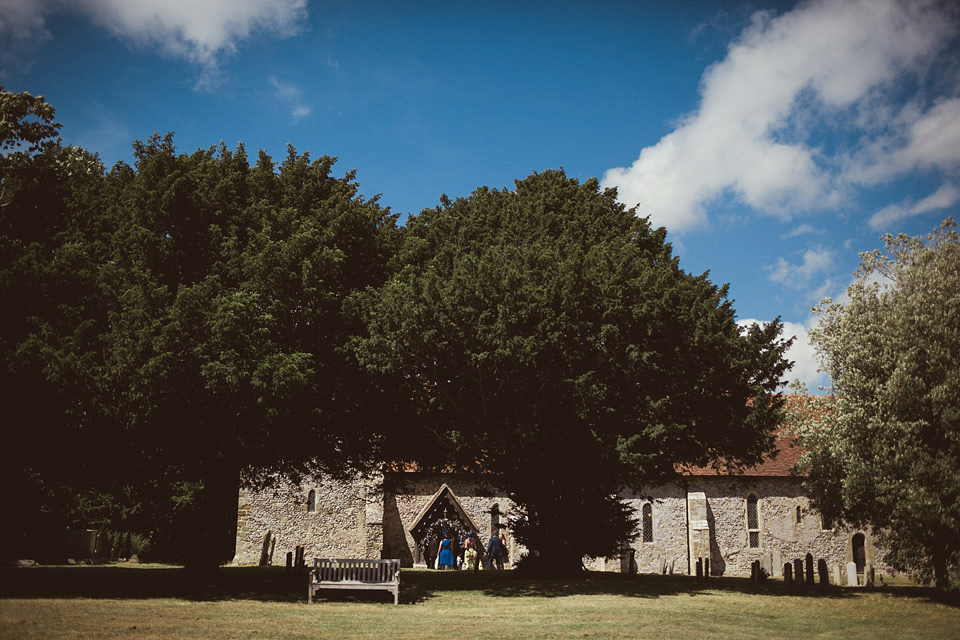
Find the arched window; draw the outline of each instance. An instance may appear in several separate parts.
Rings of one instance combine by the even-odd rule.
[[[653,526],[652,505],[649,503],[645,503],[642,508],[642,541],[646,543],[651,543],[654,541]]]
[[[316,512],[316,495],[315,490],[311,489],[308,494],[307,503],[307,511],[311,513]]]
[[[747,520],[748,540],[750,548],[760,548],[760,532],[758,512],[758,499],[756,495],[751,493],[747,496],[746,512]]]

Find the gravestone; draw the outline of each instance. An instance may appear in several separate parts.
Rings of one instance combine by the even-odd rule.
[[[867,564],[864,573],[865,585],[872,588],[874,586],[875,574],[875,569],[871,564]]]
[[[775,577],[782,577],[782,568],[783,564],[782,555],[779,548],[775,548],[772,553],[772,569],[771,574]]]
[[[797,584],[804,584],[804,576],[803,561],[800,559],[796,559],[794,562],[793,573],[794,571],[794,578]]]
[[[788,587],[792,586],[793,581],[792,578],[792,564],[788,562],[783,564],[783,574],[784,584]]]
[[[293,567],[293,552],[287,552],[286,555],[286,570],[290,571]]]
[[[820,558],[817,565],[819,581],[820,586],[824,588],[829,585],[829,580],[828,569],[827,564],[825,559]]]
[[[709,578],[710,574],[710,560],[708,556],[703,559],[703,567],[704,579]]]
[[[833,566],[833,584],[837,586],[842,586],[842,572],[841,565],[834,563]]]
[[[759,561],[753,561],[751,564],[751,582],[756,583],[759,581]]]
[[[858,586],[858,582],[857,571],[856,563],[852,562],[848,562],[846,566],[847,574],[847,586]]]
[[[696,559],[695,569],[696,577],[701,579],[703,576],[703,569],[701,557]]]
[[[259,566],[268,566],[272,555],[270,543],[271,543],[271,533],[269,530],[265,535],[263,540],[261,554],[259,562]]]
[[[807,586],[813,586],[815,583],[814,568],[813,557],[809,552],[805,557],[805,577]]]

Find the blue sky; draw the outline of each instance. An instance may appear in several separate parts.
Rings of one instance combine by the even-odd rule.
[[[790,356],[798,363],[791,374],[814,388],[825,383],[805,334],[816,322],[809,308],[824,296],[842,297],[857,263],[857,253],[879,247],[883,233],[927,234],[949,215],[960,219],[960,13],[955,2],[897,1],[737,2],[374,2],[326,3],[301,0],[0,0],[0,81],[9,89],[43,95],[56,107],[64,141],[98,152],[106,165],[131,160],[131,142],[173,130],[180,151],[243,142],[252,156],[260,148],[281,161],[290,142],[302,153],[336,156],[338,174],[356,168],[361,191],[404,215],[437,205],[440,195],[465,196],[478,186],[507,187],[532,172],[561,167],[571,176],[617,187],[622,201],[665,227],[684,268],[729,285],[740,321],[783,319],[798,341]]]

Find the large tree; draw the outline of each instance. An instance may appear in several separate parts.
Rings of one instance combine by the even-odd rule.
[[[807,485],[820,509],[829,517],[841,518],[857,526],[872,526],[880,542],[889,549],[886,561],[923,579],[933,578],[940,589],[949,586],[951,572],[960,567],[960,376],[960,243],[954,221],[948,220],[928,237],[885,236],[885,249],[864,253],[845,301],[824,300],[816,309],[820,322],[810,337],[832,382],[832,399],[809,398],[796,418],[798,436],[809,451],[801,461],[801,469],[808,473]]]
[[[333,157],[310,158],[291,149],[279,167],[262,151],[252,167],[241,145],[235,152],[222,147],[178,154],[170,134],[134,144],[135,166],[120,163],[108,172],[84,150],[61,147],[52,132],[25,124],[52,126],[53,109],[35,98],[26,112],[23,95],[4,93],[3,135],[19,136],[14,144],[41,143],[3,159],[0,292],[16,304],[4,321],[2,340],[6,407],[20,425],[16,445],[18,475],[50,481],[58,475],[94,487],[135,482],[139,490],[166,491],[179,482],[196,503],[184,511],[182,554],[193,566],[214,565],[232,556],[237,487],[242,468],[261,480],[274,471],[296,472],[313,463],[334,470],[371,460],[368,430],[374,425],[375,393],[343,347],[362,325],[346,303],[354,292],[382,283],[398,234],[390,211],[359,195],[352,171],[343,177],[332,176]]]
[[[596,179],[580,184],[560,171],[548,171],[517,182],[514,191],[480,188],[467,199],[442,199],[441,205],[407,220],[400,271],[365,305],[369,335],[355,342],[359,359],[393,382],[414,408],[408,449],[392,449],[425,467],[470,469],[507,491],[518,507],[511,517],[515,535],[533,553],[526,565],[564,573],[579,572],[582,556],[611,556],[632,531],[633,517],[617,494],[625,488],[638,489],[675,478],[678,466],[720,463],[735,467],[755,463],[772,448],[772,432],[781,415],[781,402],[774,394],[787,365],[779,321],[741,331],[724,287],[682,270],[665,239],[666,233],[617,203],[615,190],[600,191]]]

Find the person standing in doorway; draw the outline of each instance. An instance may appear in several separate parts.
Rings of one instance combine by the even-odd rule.
[[[451,570],[455,568],[455,560],[452,548],[452,542],[449,535],[444,535],[443,539],[440,542],[438,549],[438,558],[437,562],[438,568],[442,570],[449,569]]]
[[[492,569],[503,570],[503,545],[497,530],[494,530],[491,537],[488,542],[487,549],[486,565],[488,569]]]

